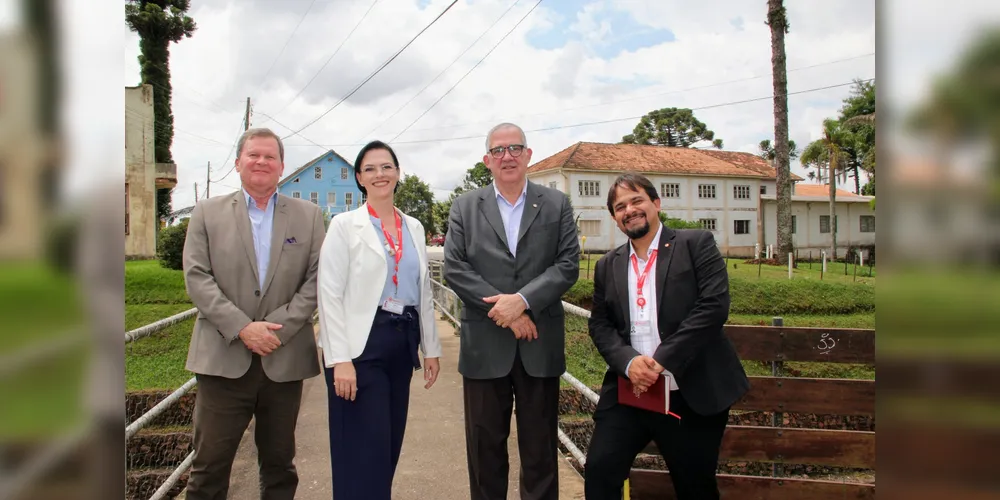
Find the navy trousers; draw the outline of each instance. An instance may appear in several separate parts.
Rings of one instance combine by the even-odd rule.
[[[417,348],[420,337],[419,317],[415,308],[408,306],[400,316],[379,309],[376,314],[365,349],[353,362],[356,371],[358,392],[353,402],[337,396],[333,383],[333,368],[324,368],[328,390],[330,439],[333,493],[336,500],[390,500],[394,474],[399,458],[406,424],[411,380],[414,370],[419,367]]]

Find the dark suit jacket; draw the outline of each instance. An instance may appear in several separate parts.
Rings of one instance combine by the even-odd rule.
[[[518,349],[526,372],[533,377],[556,377],[565,372],[565,319],[560,297],[577,281],[579,274],[579,244],[571,206],[568,197],[560,191],[540,186],[528,181],[515,258],[508,249],[506,234],[493,184],[465,194],[453,201],[444,248],[444,277],[448,285],[462,300],[459,371],[463,376],[475,379],[491,379],[506,376],[512,368],[515,355]],[[515,340],[512,330],[499,327],[486,315],[493,306],[482,301],[484,297],[518,292],[525,297],[530,307],[529,314],[537,326],[538,340]]]
[[[655,267],[659,334],[661,342],[652,357],[675,376],[681,394],[695,412],[704,415],[716,414],[730,407],[749,389],[749,382],[732,344],[722,331],[728,317],[730,304],[727,268],[711,233],[703,230],[675,230],[663,227],[657,247],[658,255]],[[596,347],[609,365],[601,392],[598,410],[617,404],[617,375],[627,376],[626,366],[638,352],[630,346],[630,317],[628,279],[630,243],[625,244],[601,257],[596,266],[592,313],[589,322],[589,330]]]

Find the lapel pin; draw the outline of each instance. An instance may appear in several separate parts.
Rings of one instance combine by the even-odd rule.
[[[669,243],[665,243],[664,247],[666,248],[670,247],[670,244]]]
[[[537,208],[538,205],[537,204],[533,204],[532,206],[533,208]]]

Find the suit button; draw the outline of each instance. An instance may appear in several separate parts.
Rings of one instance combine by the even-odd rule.
[[[260,290],[255,290],[255,296],[260,296]]]

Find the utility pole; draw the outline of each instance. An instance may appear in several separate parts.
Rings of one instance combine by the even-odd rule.
[[[210,171],[211,173],[210,161],[208,161],[207,171],[206,176],[206,193],[205,197],[207,200],[210,196]]]
[[[247,97],[246,105],[245,118],[245,123],[244,121],[245,126],[244,131],[248,130],[250,123],[250,97]]]
[[[194,189],[195,201],[197,204],[198,200],[198,189],[197,182],[194,183]]]

